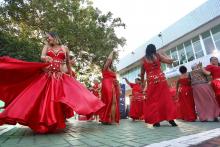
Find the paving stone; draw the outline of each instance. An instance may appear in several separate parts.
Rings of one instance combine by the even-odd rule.
[[[0,144],[1,144],[7,140],[8,140],[9,137],[7,137],[1,136],[0,139]]]
[[[125,146],[129,146],[138,147],[142,145],[143,144],[131,141],[124,141],[126,142],[122,142]]]
[[[11,137],[9,138],[3,143],[1,144],[18,144],[20,140],[20,138]]]
[[[83,145],[87,145],[86,144],[78,140],[70,140],[72,141],[68,141],[68,143],[74,146],[81,145],[79,146]]]
[[[22,144],[23,145],[27,145],[25,146],[30,145],[31,145],[35,144],[35,140],[34,137],[24,137],[19,141],[18,145]]]
[[[90,140],[86,139],[88,140],[79,140],[82,142],[88,145],[89,146],[94,146],[95,147],[104,145],[102,143],[98,142],[95,140]]]

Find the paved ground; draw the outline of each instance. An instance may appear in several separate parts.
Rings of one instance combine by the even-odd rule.
[[[183,136],[195,134],[214,129],[220,128],[220,122],[191,122],[193,123],[185,122],[178,122],[179,127],[170,127],[167,122],[162,123],[163,126],[159,128],[154,128],[150,125],[146,125],[142,122],[133,122],[129,120],[121,120],[121,125],[112,125],[104,126],[96,122],[86,122],[80,121],[70,120],[66,129],[62,132],[55,134],[50,134],[42,135],[33,133],[29,128],[18,126],[14,127],[10,130],[5,130],[9,126],[0,126],[0,146],[3,147],[41,147],[60,147],[81,146],[79,147],[88,146],[144,146],[155,143],[161,142],[167,140],[175,139]]]

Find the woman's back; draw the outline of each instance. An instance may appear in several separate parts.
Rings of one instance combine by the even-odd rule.
[[[191,83],[192,85],[199,84],[208,83],[208,79],[207,78],[203,73],[201,69],[199,69],[191,71],[190,75]]]
[[[154,83],[153,84],[163,81],[167,80],[166,79],[165,76],[161,69],[160,60],[159,56],[160,55],[156,54],[155,60],[151,62],[149,62],[146,58],[142,59],[145,61],[143,61],[143,65],[145,69],[147,76],[147,80],[148,84]]]
[[[155,57],[154,61],[150,61],[145,58],[142,60],[144,60],[144,64],[143,64],[147,74],[152,74],[154,71],[154,73],[158,73],[162,72],[161,69],[160,61],[158,53]]]
[[[191,86],[191,83],[189,78],[187,77],[183,77],[178,80],[178,81],[181,87],[184,86]]]

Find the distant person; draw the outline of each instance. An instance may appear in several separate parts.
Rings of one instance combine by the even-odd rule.
[[[135,83],[133,83],[129,82],[127,78],[122,78],[125,79],[126,83],[131,87],[132,91],[132,93],[130,101],[130,111],[129,116],[134,120],[132,121],[139,120],[143,119],[143,108],[144,98],[142,93],[141,80],[138,78],[135,79]]]
[[[183,119],[181,120],[189,121],[191,122],[196,120],[197,118],[197,116],[195,110],[195,105],[193,97],[192,87],[191,86],[191,82],[189,76],[187,72],[187,68],[184,66],[180,66],[179,71],[181,74],[177,82],[176,92],[178,93],[176,95],[177,97],[179,109],[178,109],[179,114],[178,119]]]
[[[153,124],[154,127],[159,127],[161,121],[167,121],[173,126],[177,126],[177,125],[174,120],[177,117],[177,113],[175,104],[172,98],[172,96],[164,74],[161,70],[161,63],[164,63],[171,64],[174,60],[160,53],[158,53],[157,54],[155,45],[151,44],[149,44],[146,49],[146,53],[145,56],[142,61],[142,73],[141,71],[142,80],[145,73],[146,71],[147,83],[144,89],[144,92],[146,92],[147,97],[144,108],[144,118],[146,123]]]
[[[113,70],[112,68],[112,64],[114,57],[115,51],[112,51],[108,57],[108,58],[106,62],[102,71],[103,78],[102,81],[101,95],[101,99],[105,105],[104,109],[104,113],[100,116],[100,120],[104,125],[115,124],[119,124],[120,116],[119,104],[120,90],[120,86],[118,80],[117,82],[116,74]]]
[[[211,84],[214,90],[216,96],[216,100],[217,100],[219,107],[220,105],[220,69],[219,62],[217,57],[211,57],[210,60],[210,65],[208,65],[205,69],[208,71],[207,74],[212,76],[212,79]]]
[[[62,67],[63,71],[68,74],[71,75],[73,76],[71,77],[77,78],[76,73],[74,71],[73,67],[75,64],[74,55],[72,51],[70,51],[69,54],[69,60],[70,70],[71,68],[70,72],[67,67],[67,64],[63,64]]]
[[[189,75],[190,75],[191,83],[193,91],[193,95],[198,115],[200,121],[218,121],[218,118],[220,110],[217,102],[215,98],[215,94],[212,88],[208,82],[208,80],[206,76],[207,75],[210,73],[203,68],[202,69],[201,63],[199,64],[195,64],[192,66],[192,70]]]
[[[98,98],[100,98],[100,88],[101,88],[98,80],[94,80],[93,83],[93,85],[91,89],[92,93]]]

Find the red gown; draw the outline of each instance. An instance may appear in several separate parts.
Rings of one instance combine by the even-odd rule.
[[[112,123],[111,112],[112,105],[113,99],[114,97],[115,99],[116,107],[115,122],[118,123],[119,123],[120,116],[119,103],[119,98],[120,94],[118,84],[116,78],[116,74],[114,72],[107,70],[103,70],[102,73],[103,77],[102,82],[101,94],[101,98],[103,102],[105,105],[104,112],[100,117],[100,121],[103,122],[108,123]]]
[[[157,56],[157,60],[152,63],[148,63],[144,58],[144,63],[143,65],[145,69],[147,76],[147,92],[146,90],[147,97],[146,101],[144,105],[144,118],[146,123],[153,124],[158,123],[165,120],[169,121],[170,120],[176,119],[177,115],[177,110],[170,91],[164,74],[161,70],[159,56]]]
[[[180,116],[180,108],[179,110],[180,106],[179,103],[176,99],[176,88],[172,87],[170,87],[170,90],[172,98],[174,101],[174,103],[176,107],[177,112],[177,116]]]
[[[195,121],[197,117],[195,111],[195,105],[193,97],[192,89],[190,81],[188,78],[183,78],[178,80],[179,84],[180,84],[179,89],[178,101],[179,105],[179,114],[178,118],[187,121]]]
[[[211,72],[212,79],[213,79],[211,83],[211,84],[216,95],[216,99],[220,107],[220,66],[210,65],[209,64],[206,68],[207,71]]]
[[[131,100],[130,109],[129,116],[133,119],[142,119],[143,117],[143,104],[144,100],[143,102],[144,98],[142,92],[141,94],[142,90],[141,85],[139,84],[131,83],[129,84],[132,89],[132,96]]]
[[[50,48],[46,54],[54,60],[50,63],[45,63],[29,62],[18,60],[8,57],[0,57],[0,99],[5,102],[6,106],[4,111],[0,113],[0,125],[6,124],[10,124],[14,125],[17,123],[30,127],[33,131],[41,133],[52,132],[66,127],[65,122],[66,118],[72,117],[74,113],[72,112],[74,111],[79,114],[84,115],[91,115],[94,113],[98,113],[100,109],[104,107],[104,104],[100,101],[89,91],[80,83],[73,78],[68,75],[61,72],[60,69],[61,64],[65,59],[65,54],[61,48],[58,53],[53,52]]]

